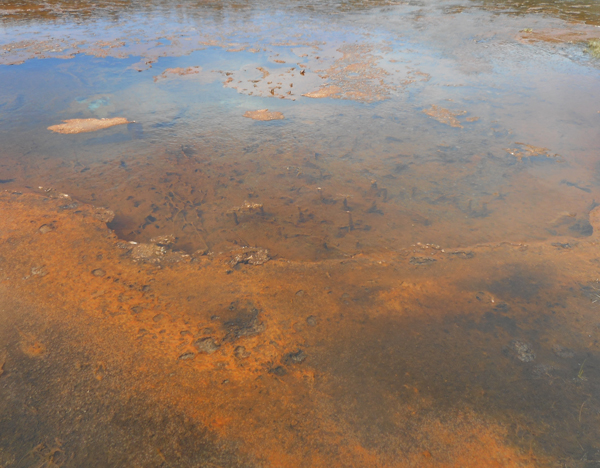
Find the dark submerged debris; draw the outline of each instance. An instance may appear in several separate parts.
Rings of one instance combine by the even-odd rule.
[[[281,366],[278,366],[269,370],[269,373],[273,374],[277,376],[283,376],[287,374],[287,372],[285,368]]]
[[[259,310],[255,308],[251,308],[248,312],[239,314],[235,319],[225,322],[223,325],[226,331],[226,335],[224,341],[229,342],[233,342],[240,338],[252,336],[256,335],[265,331],[266,327],[259,319]]]
[[[376,202],[377,201],[373,201],[371,206],[367,211],[367,213],[373,214],[377,214],[382,215],[384,214],[382,210],[378,209]]]

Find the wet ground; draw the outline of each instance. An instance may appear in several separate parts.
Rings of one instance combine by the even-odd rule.
[[[476,1],[275,2],[56,1],[7,1],[0,4],[0,462],[0,466],[381,467],[491,467],[508,466],[593,467],[600,463],[600,283],[598,246],[600,223],[600,60],[594,49],[600,38],[600,10],[596,2]]]

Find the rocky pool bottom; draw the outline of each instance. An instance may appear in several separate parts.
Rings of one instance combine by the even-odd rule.
[[[584,467],[600,460],[600,339],[598,261],[600,209],[593,209],[588,217],[595,233],[581,240],[567,237],[525,244],[498,242],[443,252],[425,244],[393,253],[364,255],[313,262],[272,259],[258,249],[190,255],[172,249],[168,236],[142,245],[120,240],[106,225],[112,213],[68,198],[12,191],[0,192],[0,437],[0,466],[173,466],[240,467],[555,466]]]

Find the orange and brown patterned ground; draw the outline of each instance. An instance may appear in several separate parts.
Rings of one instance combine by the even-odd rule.
[[[247,251],[190,255],[170,251],[168,245],[133,244],[118,239],[105,225],[111,213],[67,198],[6,191],[0,194],[0,332],[2,375],[0,466],[185,466],[360,467],[435,466],[454,467],[555,466],[575,442],[586,448],[597,439],[600,376],[597,357],[600,332],[593,295],[598,258],[598,239],[522,245],[500,243],[446,252],[424,245],[395,255],[365,256],[316,262],[293,262],[278,258],[252,264]],[[532,345],[535,360],[524,359],[514,336]],[[597,228],[596,211],[590,221]]]

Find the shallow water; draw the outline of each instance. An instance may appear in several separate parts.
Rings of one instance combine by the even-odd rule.
[[[31,402],[3,406],[0,429],[16,434],[0,446],[2,466],[171,466],[591,466],[600,461],[597,284],[594,212],[599,200],[600,61],[588,52],[587,40],[600,37],[597,3],[580,2],[206,2],[4,2],[0,8],[0,188],[5,189],[0,227],[5,295],[5,391],[13,398],[28,389]],[[130,123],[88,133],[60,134],[47,129],[65,120],[125,117]],[[23,351],[24,336],[45,336],[44,352]],[[285,118],[260,122],[243,114],[265,108]],[[115,213],[91,223],[85,215],[92,205]],[[105,428],[90,419],[73,419],[73,408],[89,408]],[[85,360],[98,360],[85,378],[71,368]],[[89,276],[94,261],[119,272]],[[148,400],[131,390],[135,375]],[[192,382],[215,396],[204,400]],[[52,412],[55,405],[65,409],[65,421]],[[153,244],[143,251],[124,241]],[[210,387],[226,380],[232,390]],[[91,400],[81,388],[99,392]],[[125,436],[138,423],[144,430]],[[111,398],[122,406],[107,410]],[[174,242],[155,240],[172,234]]]

